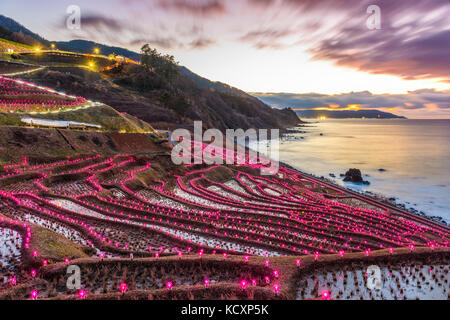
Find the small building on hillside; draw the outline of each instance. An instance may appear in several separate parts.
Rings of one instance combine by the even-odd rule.
[[[91,128],[100,129],[103,127],[100,125],[87,123],[71,121],[53,120],[27,117],[21,119],[21,121],[31,126],[36,127],[60,128],[73,129],[86,129]]]

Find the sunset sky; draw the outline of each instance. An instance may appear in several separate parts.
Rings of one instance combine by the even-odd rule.
[[[31,30],[52,41],[78,39],[85,39],[138,51],[143,44],[148,43],[165,53],[173,54],[179,62],[201,76],[232,85],[248,92],[272,93],[274,104],[281,107],[308,108],[326,107],[343,108],[353,105],[360,107],[377,108],[414,118],[450,118],[450,0],[387,0],[383,1],[369,0],[187,0],[78,0],[1,0],[0,13],[14,19]],[[67,7],[74,4],[81,8],[81,30],[71,30],[66,27]],[[366,12],[369,5],[378,5],[381,10],[381,30],[370,30],[365,23],[370,15]]]

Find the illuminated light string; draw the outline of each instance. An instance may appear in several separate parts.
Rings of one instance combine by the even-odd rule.
[[[101,208],[97,207],[99,206],[93,208],[96,209],[96,210]],[[106,211],[111,212],[109,210]],[[84,204],[86,204],[85,202]]]
[[[382,247],[382,245],[379,246]]]
[[[384,247],[382,246],[384,245],[380,244],[380,248]]]
[[[34,85],[34,84],[19,80],[15,80],[0,76],[0,93],[4,98],[0,100],[0,110],[4,112],[40,112],[57,111],[64,108],[72,108],[88,104],[88,101],[82,97],[75,97],[59,93],[51,89]],[[31,96],[35,98],[35,99],[26,98]]]
[[[118,244],[115,245],[118,246]],[[100,239],[100,234],[99,237]],[[126,248],[126,245],[125,246]]]
[[[277,204],[277,207],[264,208],[260,205],[249,205],[240,200],[215,193],[214,196],[208,195],[202,185],[205,171],[200,169],[189,175],[187,187],[178,176],[179,183],[186,191],[207,199],[213,203],[222,202],[234,207],[241,206],[251,213],[251,217],[242,217],[240,212],[215,208],[201,212],[196,210],[185,211],[141,200],[133,190],[124,188],[127,181],[131,181],[136,173],[150,167],[150,163],[142,163],[138,169],[121,171],[124,175],[119,182],[125,192],[132,195],[136,200],[99,197],[97,192],[102,189],[102,181],[96,174],[131,165],[137,160],[127,156],[108,158],[103,158],[98,155],[90,158],[70,159],[58,163],[31,166],[25,161],[7,168],[8,172],[2,179],[28,172],[39,172],[41,177],[34,181],[43,185],[43,181],[56,172],[65,174],[86,172],[85,181],[94,186],[93,191],[74,196],[68,195],[68,199],[87,208],[94,206],[101,218],[112,224],[125,224],[138,227],[146,226],[156,231],[173,235],[172,239],[186,243],[193,240],[190,234],[194,232],[201,232],[213,237],[218,236],[218,230],[222,231],[223,241],[229,243],[231,239],[271,243],[274,248],[288,249],[299,254],[309,254],[313,251],[316,261],[320,253],[336,252],[343,257],[344,252],[361,251],[369,255],[371,250],[387,247],[392,254],[393,248],[406,245],[413,251],[417,245],[426,245],[432,248],[448,245],[446,235],[438,228],[392,218],[381,212],[339,205],[315,196],[305,197],[306,190],[293,187],[289,188],[273,179],[260,179],[247,174],[241,174],[239,183],[253,190],[260,190],[250,195],[259,201]],[[0,196],[11,200],[21,206],[43,214],[47,214],[64,223],[77,224],[85,229],[96,241],[125,250],[130,250],[130,243],[119,243],[98,232],[85,221],[82,214],[58,207],[33,192],[7,192],[1,191]],[[73,170],[62,170],[65,165],[80,164],[82,168]],[[215,253],[215,249],[205,246],[203,250],[198,251],[201,258],[205,249]],[[289,189],[288,197],[282,198],[282,188]],[[432,237],[428,237],[428,232],[443,240],[440,243]],[[328,231],[330,227],[338,230],[337,236]],[[161,192],[164,190],[164,183],[154,188]],[[182,255],[182,248],[172,248],[174,252]],[[95,199],[105,204],[95,205],[91,199]],[[272,194],[263,190],[276,190],[279,194]],[[277,212],[281,215],[269,214],[272,210]],[[115,209],[108,207],[107,203],[114,205]],[[25,241],[24,247],[29,246],[29,241]],[[227,252],[223,252],[223,257],[227,258]],[[292,197],[296,194],[302,196],[297,198]],[[248,253],[243,260],[248,261]],[[89,201],[82,197],[91,197]],[[29,200],[37,201],[33,205]],[[33,252],[34,258],[39,255]],[[261,213],[265,209],[270,212]],[[32,237],[30,232],[26,238]],[[316,211],[312,214],[313,206]],[[249,254],[256,254],[255,250]]]
[[[187,233],[183,233],[183,231],[179,230],[176,231],[171,229],[166,228],[161,226],[161,227],[152,226],[152,228],[159,228],[159,230],[171,233],[173,236],[173,234],[182,235],[182,237],[189,236]],[[115,221],[124,222],[131,224],[149,226],[151,225],[148,222],[145,224],[134,222],[127,220],[118,220],[114,219]],[[93,209],[100,211],[100,207],[93,207]],[[88,203],[84,202],[81,202],[85,205],[88,206]],[[194,231],[194,229],[190,227],[189,231]],[[150,222],[156,222],[158,221],[152,220],[150,220]],[[161,218],[160,223],[164,224],[166,223],[163,223]],[[149,221],[148,218],[143,220]],[[129,218],[133,218],[134,219],[133,217],[129,216]],[[109,220],[111,220],[111,217],[109,217]],[[180,229],[183,226],[179,226]],[[255,250],[252,251],[255,252]]]

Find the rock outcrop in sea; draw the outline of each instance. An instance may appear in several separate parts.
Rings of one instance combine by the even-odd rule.
[[[361,169],[351,168],[346,172],[344,177],[344,181],[348,182],[361,183],[366,184],[370,184],[370,182],[363,180],[361,171],[359,170]]]

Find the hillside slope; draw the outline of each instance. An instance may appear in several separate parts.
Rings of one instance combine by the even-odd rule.
[[[20,120],[23,118],[29,117],[33,118],[51,120],[71,121],[92,124],[102,126],[98,131],[113,132],[147,133],[156,134],[155,130],[147,123],[141,120],[126,114],[121,114],[112,108],[106,105],[100,105],[83,109],[54,113],[51,112],[39,114],[19,113],[8,113],[0,112],[0,126],[25,126],[27,125]]]
[[[28,51],[32,50],[32,47],[28,45],[21,43],[13,41],[15,38],[12,34],[8,38],[8,35],[6,34],[2,34],[1,29],[0,30],[0,52],[8,52],[8,48],[14,50],[14,52],[21,52]],[[12,40],[7,40],[9,39],[7,38],[11,39]]]
[[[74,52],[85,53],[93,53],[95,49],[99,49],[101,54],[106,55],[106,56],[112,54],[118,55],[132,59],[138,61],[140,58],[140,54],[120,47],[109,46],[91,41],[81,40],[73,40],[67,41],[54,42],[58,49],[65,50],[69,50]]]
[[[66,155],[99,153],[105,155],[121,153],[126,152],[139,153],[168,152],[164,147],[153,142],[153,138],[150,134],[133,133],[123,134],[111,132],[111,133],[83,131],[26,128],[8,127],[0,126],[0,165],[6,164],[19,161],[24,157],[40,159],[42,161],[48,158],[59,158],[64,159]]]
[[[300,120],[292,110],[283,110],[273,109],[256,98],[241,92],[234,91],[226,92],[200,86],[188,76],[181,74],[174,83],[169,83],[153,72],[148,72],[138,65],[126,65],[124,68],[101,74],[92,71],[73,68],[57,68],[51,67],[36,73],[20,76],[25,79],[46,86],[75,95],[80,95],[94,101],[98,101],[108,105],[120,112],[125,112],[151,124],[154,128],[161,129],[192,128],[193,120],[202,120],[205,128],[216,128],[223,130],[230,128],[283,128],[296,125]]]
[[[73,95],[79,95],[91,100],[98,101],[108,105],[120,112],[125,112],[147,122],[158,129],[192,128],[193,121],[202,120],[204,128],[216,128],[223,131],[229,128],[284,128],[294,126],[300,121],[297,115],[290,109],[281,110],[273,109],[258,99],[249,95],[244,92],[220,82],[213,82],[197,75],[186,68],[180,67],[180,74],[177,80],[170,83],[154,72],[150,72],[137,65],[126,65],[103,74],[100,80],[97,75],[75,68],[53,68],[22,76],[36,83],[64,91]],[[136,60],[140,55],[126,49],[111,47],[88,41],[80,40],[75,40],[69,42],[59,43],[59,46],[80,52],[92,52],[93,47],[101,48],[102,54],[116,53]],[[19,32],[41,43],[45,46],[49,46],[49,42],[11,19],[0,15],[0,26],[15,32]],[[42,65],[56,65],[46,60],[42,53],[34,63]],[[63,57],[59,57],[58,64]]]
[[[19,23],[14,20],[10,18],[0,14],[0,26],[4,29],[8,30],[12,33],[11,36],[13,38],[6,38],[13,41],[20,42],[29,45],[34,45],[38,44],[44,46],[49,46],[50,42],[37,34],[31,31]],[[4,36],[3,32],[0,33]]]
[[[137,118],[127,114],[122,114],[109,106],[89,101],[80,96],[74,97],[65,95],[65,93],[55,91],[50,88],[37,87],[32,83],[22,82],[10,77],[0,76],[0,125],[13,126],[23,126],[27,125],[21,119],[26,118],[39,119],[68,121],[86,123],[91,125],[100,126],[97,130],[111,132],[124,132],[149,133],[157,135],[154,129],[147,123]],[[20,67],[30,68],[30,66],[16,63],[11,63],[4,61],[0,61],[0,75],[4,72],[21,72]],[[75,69],[81,72],[84,71],[80,69]]]

